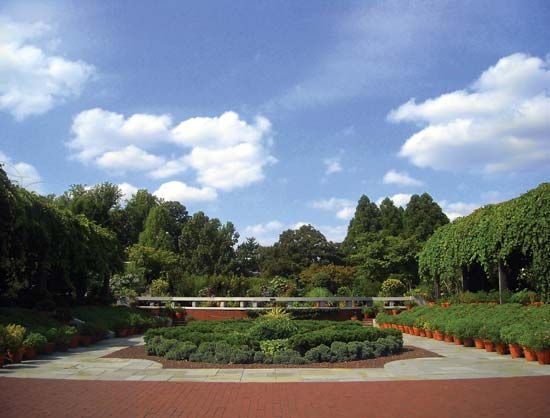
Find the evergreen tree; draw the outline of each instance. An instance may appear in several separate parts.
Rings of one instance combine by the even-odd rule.
[[[259,253],[260,246],[254,238],[247,238],[244,242],[238,246],[235,255],[236,273],[240,275],[249,277],[259,272],[259,268],[260,252]]]
[[[413,195],[408,204],[404,214],[404,225],[406,236],[413,237],[423,242],[429,238],[437,228],[448,223],[449,220],[440,207],[427,192],[420,195]]]
[[[396,207],[392,200],[387,197],[380,203],[380,224],[382,229],[387,235],[396,236],[403,232],[403,224],[404,210],[400,207]]]
[[[170,232],[175,230],[175,220],[170,216],[170,212],[164,204],[156,206],[149,212],[146,220],[144,229],[139,236],[139,244],[143,246],[169,251],[175,251],[176,247],[174,239]]]
[[[347,234],[342,246],[344,252],[350,254],[355,252],[357,248],[357,241],[359,237],[366,233],[378,233],[381,229],[380,210],[376,204],[369,199],[366,195],[362,195],[359,201],[354,215],[349,224]]]

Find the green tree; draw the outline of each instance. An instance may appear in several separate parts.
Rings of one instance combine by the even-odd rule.
[[[126,232],[126,236],[124,244],[126,246],[132,245],[138,242],[139,234],[143,231],[147,217],[152,209],[159,204],[159,200],[145,189],[140,189],[129,199],[123,210],[124,226]]]
[[[403,231],[403,224],[404,210],[400,207],[396,207],[392,200],[387,197],[380,203],[380,225],[383,232],[389,235],[395,236],[401,234]]]
[[[344,240],[342,247],[345,253],[350,254],[354,253],[357,249],[357,241],[359,237],[366,233],[374,233],[381,230],[380,210],[376,204],[369,199],[366,195],[362,195],[359,201],[354,215],[349,224],[347,234]]]
[[[259,272],[260,252],[260,246],[258,242],[253,238],[246,238],[246,240],[238,246],[235,255],[235,266],[236,264],[235,272],[239,275],[249,277]]]
[[[437,228],[448,223],[449,220],[440,207],[427,192],[420,195],[413,195],[410,200],[404,213],[404,225],[406,236],[414,236],[419,240],[424,242],[432,235]]]
[[[146,220],[144,229],[139,236],[139,245],[175,252],[177,244],[173,236],[177,234],[176,220],[172,218],[168,209],[164,204],[160,204],[151,210]]]

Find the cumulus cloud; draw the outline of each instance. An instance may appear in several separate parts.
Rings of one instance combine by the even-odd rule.
[[[411,194],[397,193],[399,194],[395,194],[392,196],[388,196],[390,200],[392,200],[395,205],[397,206],[406,207],[412,196]],[[380,205],[381,203],[385,198],[386,197],[381,197],[376,201],[377,205]]]
[[[398,155],[408,159],[417,166],[441,170],[492,173],[507,171],[517,171],[550,164],[550,75],[549,60],[518,53],[503,58],[487,70],[467,89],[455,91],[418,103],[413,99],[391,111],[388,117],[391,122],[409,121],[427,125],[407,139]]]
[[[234,112],[226,112],[218,117],[199,117],[188,119],[173,127],[170,115],[135,114],[126,118],[124,115],[97,108],[84,111],[75,116],[72,127],[73,137],[67,144],[76,159],[86,164],[91,163],[111,172],[146,171],[151,178],[161,179],[173,177],[190,169],[194,170],[197,182],[204,188],[228,191],[246,186],[263,180],[265,167],[277,161],[270,153],[272,143],[271,124],[265,117],[257,117],[252,125],[243,120]],[[172,147],[172,151],[182,153],[178,158],[162,156],[158,150],[162,145],[164,153],[167,147]]]
[[[29,116],[43,114],[67,99],[79,95],[85,85],[91,78],[95,72],[94,67],[82,61],[72,61],[50,53],[36,44],[40,41],[47,40],[50,27],[40,22],[30,24],[15,22],[5,17],[0,17],[0,109],[10,113],[18,120],[22,120]]]
[[[274,220],[269,222],[252,225],[245,227],[243,237],[254,237],[262,245],[271,245],[275,243],[282,232],[288,229],[296,230],[305,225],[311,225],[322,233],[329,241],[338,242],[342,242],[347,232],[347,225],[328,226],[326,225],[316,226],[306,222],[297,222],[293,224],[286,224],[277,220]]]
[[[386,184],[395,184],[405,186],[420,186],[424,184],[422,181],[413,178],[406,172],[401,172],[394,170],[390,170],[383,176],[383,182]]]
[[[14,183],[29,190],[34,191],[39,193],[42,192],[42,178],[34,166],[24,162],[15,162],[9,157],[7,155],[0,151],[0,162],[9,179]]]
[[[161,184],[160,187],[152,194],[167,201],[175,201],[187,203],[187,202],[212,201],[217,198],[217,193],[214,189],[206,187],[204,188],[198,188],[190,186],[180,181],[172,181]]]
[[[332,158],[328,158],[324,160],[324,163],[326,167],[325,172],[326,175],[328,175],[336,173],[343,171],[343,168],[341,164],[341,158],[339,157],[336,157]]]
[[[136,194],[138,190],[138,188],[128,183],[124,182],[125,183],[118,184],[118,186],[122,193],[122,200],[127,202],[128,201],[132,198],[132,196]]]
[[[348,199],[336,198],[332,198],[313,201],[311,204],[312,207],[318,209],[334,212],[337,218],[344,220],[348,220],[352,218],[355,212],[355,203]]]

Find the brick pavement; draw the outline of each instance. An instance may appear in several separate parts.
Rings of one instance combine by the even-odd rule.
[[[452,380],[422,381],[312,383],[227,383],[94,381],[0,378],[0,392],[2,396],[0,416],[4,418],[61,417],[133,417],[245,418],[359,418],[363,417],[384,418],[416,417],[420,418],[495,417],[517,417],[542,418],[550,416],[550,376],[524,377]]]

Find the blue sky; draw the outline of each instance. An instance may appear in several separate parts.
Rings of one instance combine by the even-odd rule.
[[[255,235],[262,243],[272,243],[283,229],[311,222],[332,240],[341,241],[359,195],[367,194],[373,201],[391,195],[398,204],[405,205],[410,194],[428,191],[452,218],[466,214],[481,205],[511,198],[547,180],[550,169],[550,4],[546,1],[427,2],[233,1],[93,2],[3,2],[0,6],[0,157],[12,179],[41,193],[61,193],[74,183],[94,184],[105,181],[121,184],[127,193],[144,187],[164,198],[181,200],[191,211],[203,210],[210,215],[234,222],[242,236]]]

